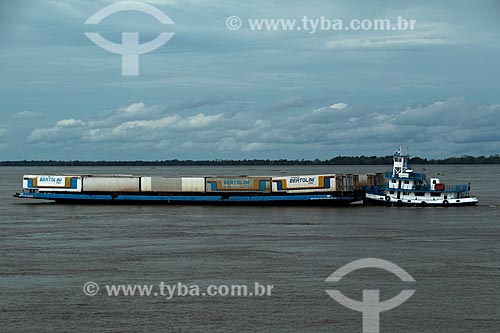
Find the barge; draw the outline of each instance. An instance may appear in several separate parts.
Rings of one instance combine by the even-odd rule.
[[[459,185],[449,185],[442,183],[440,179],[436,177],[429,178],[423,173],[417,173],[413,171],[409,163],[410,156],[401,148],[393,154],[393,166],[392,171],[387,172],[385,176],[386,180],[383,186],[374,185],[365,187],[365,204],[375,204],[405,206],[451,206],[474,205],[478,204],[478,198],[470,194],[470,183]]]
[[[359,175],[347,174],[325,174],[279,177],[238,176],[200,177],[173,177],[151,176],[121,175],[24,175],[23,180],[23,191],[13,195],[18,198],[50,200],[61,203],[75,202],[90,203],[147,203],[170,204],[235,204],[306,205],[347,205],[354,202],[363,200],[364,196],[363,183],[359,181]]]

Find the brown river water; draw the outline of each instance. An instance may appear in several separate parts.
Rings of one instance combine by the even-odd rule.
[[[479,196],[480,205],[471,207],[385,207],[354,205],[347,207],[317,207],[137,205],[74,205],[16,199],[11,196],[22,188],[22,174],[84,173],[88,174],[195,175],[302,175],[321,173],[362,173],[387,171],[384,166],[148,167],[16,167],[0,167],[0,332],[135,332],[173,331],[192,332],[231,332],[248,331],[271,332],[362,332],[362,314],[344,307],[328,296],[325,289],[337,289],[350,298],[361,301],[364,289],[379,289],[381,301],[392,298],[403,289],[415,289],[414,295],[400,306],[380,314],[380,332],[500,332],[500,165],[425,166],[428,177],[439,172],[442,180],[448,184],[472,182],[472,194]],[[248,297],[224,296],[175,296],[170,299],[161,294],[146,296],[108,296],[106,286],[126,284],[155,285],[161,283],[206,286],[214,285],[273,285],[271,295]],[[415,279],[414,283],[402,282],[394,275],[379,269],[367,268],[348,274],[339,283],[324,282],[328,276],[347,263],[361,258],[380,258],[397,264]],[[101,287],[95,296],[86,295],[82,287],[91,280]],[[415,166],[414,171],[421,171],[423,167]]]

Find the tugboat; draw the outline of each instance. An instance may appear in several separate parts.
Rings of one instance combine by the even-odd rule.
[[[435,177],[428,179],[424,173],[417,173],[412,170],[409,164],[410,157],[401,146],[393,155],[393,166],[392,171],[387,172],[385,177],[387,181],[382,187],[372,186],[366,186],[364,204],[379,204],[403,206],[445,206],[474,205],[478,203],[477,197],[470,195],[470,183],[465,185],[446,185],[441,182],[439,178]]]

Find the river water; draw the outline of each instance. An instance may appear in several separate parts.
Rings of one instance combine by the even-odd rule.
[[[403,289],[415,290],[414,296],[401,305],[380,315],[380,332],[499,332],[500,326],[500,167],[492,165],[446,165],[442,166],[425,166],[428,176],[439,174],[446,183],[472,183],[472,194],[479,196],[480,204],[474,207],[382,207],[355,205],[347,207],[284,207],[120,205],[67,205],[17,199],[11,196],[21,189],[22,174],[83,173],[87,174],[110,173],[153,175],[290,175],[325,173],[362,173],[387,171],[384,166],[156,167],[18,167],[0,167],[0,332],[135,331],[231,332],[246,331],[275,332],[362,332],[362,314],[344,307],[328,296],[325,290],[336,289],[351,298],[362,302],[364,289],[379,289],[381,301],[394,297]],[[157,285],[161,282],[170,285],[200,286],[201,290],[211,285],[247,285],[253,290],[255,283],[274,286],[271,294],[262,296],[175,296],[170,299],[162,294],[146,296],[108,296],[106,286],[128,284]],[[416,282],[403,282],[395,275],[380,269],[368,268],[350,273],[337,283],[324,281],[335,270],[352,261],[364,258],[379,258],[395,263],[411,275]],[[95,296],[87,296],[81,287],[90,280],[101,287]],[[423,167],[415,166],[414,171],[421,171]]]

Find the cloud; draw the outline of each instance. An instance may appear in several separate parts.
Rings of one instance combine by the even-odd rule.
[[[135,103],[128,105],[130,106],[124,107],[119,109],[120,111],[125,113],[126,114],[133,114],[143,112],[146,110],[146,107],[144,103],[142,102],[138,102],[140,103]]]
[[[254,120],[246,126],[238,121],[246,116],[242,114],[236,115],[228,113],[207,114],[202,112],[192,115],[181,115],[177,113],[164,114],[150,111],[168,109],[167,107],[148,106],[141,102],[132,104],[126,107],[122,107],[112,112],[108,112],[102,117],[87,120],[73,119],[63,119],[56,122],[52,127],[34,129],[27,140],[32,143],[48,143],[55,144],[65,142],[83,143],[88,142],[149,142],[157,144],[163,140],[187,140],[199,137],[199,141],[204,141],[203,135],[217,128],[222,136],[226,125],[233,131],[247,130],[254,124]],[[138,119],[130,120],[129,115],[135,115]],[[188,107],[184,104],[183,108]]]
[[[500,111],[500,105],[494,105],[490,106],[466,102],[463,97],[455,97],[442,101],[437,101],[428,105],[419,106],[407,108],[391,120],[396,124],[400,125],[418,127],[429,127],[442,126],[458,128],[484,128],[493,127],[497,128],[496,122],[491,122]]]
[[[65,119],[58,121],[56,124],[57,127],[72,127],[81,126],[85,124],[84,122],[80,120],[70,119]]]
[[[27,110],[19,112],[18,112],[12,115],[13,118],[20,119],[25,119],[34,118],[42,116],[42,113],[30,111],[25,111]]]
[[[337,103],[330,106],[331,109],[341,110],[347,107],[348,105],[345,103]]]
[[[340,102],[341,103],[336,103],[326,107],[322,107],[314,110],[310,113],[313,115],[317,115],[334,112],[336,110],[340,110],[338,111],[345,109],[348,105],[348,104]]]
[[[190,99],[189,101],[185,101],[177,104],[170,108],[179,111],[183,110],[194,109],[209,106],[216,106],[232,100],[234,98],[230,96],[221,96],[223,97],[202,98],[198,98]]]
[[[226,155],[253,154],[258,157],[267,154],[277,158],[286,156],[286,152],[292,151],[313,158],[326,154],[333,155],[344,151],[349,154],[358,153],[385,154],[401,143],[411,147],[413,151],[431,152],[440,156],[447,156],[453,151],[480,148],[489,151],[500,148],[500,129],[496,120],[500,105],[483,105],[467,102],[462,96],[383,113],[361,105],[348,105],[342,102],[274,120],[271,113],[245,112],[241,111],[208,113],[202,112],[191,115],[183,115],[179,113],[157,114],[150,118],[130,120],[118,117],[113,113],[94,119],[83,120],[75,119],[58,120],[53,127],[34,129],[28,141],[35,144],[68,145],[74,146],[92,144],[93,149],[125,148],[131,156],[146,149],[154,158],[156,152],[161,151],[177,158],[188,158],[193,153],[209,158],[214,153]],[[146,110],[152,107],[142,103],[136,103],[125,107],[131,110]],[[170,109],[158,106],[159,109]]]
[[[180,128],[202,128],[207,127],[211,125],[225,117],[223,114],[210,115],[206,115],[202,113],[197,114],[197,115],[184,119],[176,125]]]
[[[432,46],[449,45],[453,44],[449,41],[441,38],[418,38],[413,37],[401,38],[387,37],[389,38],[376,38],[366,39],[360,38],[337,40],[326,42],[326,49],[362,49],[366,50],[373,49],[400,49]]]
[[[308,98],[302,97],[292,97],[282,101],[278,102],[273,105],[272,105],[270,109],[281,110],[300,108],[305,107],[312,104],[315,100]]]

